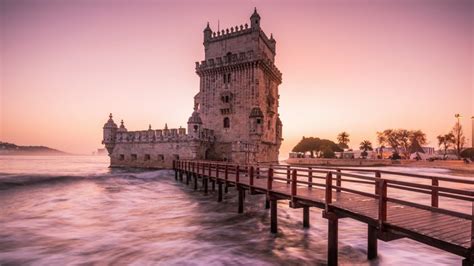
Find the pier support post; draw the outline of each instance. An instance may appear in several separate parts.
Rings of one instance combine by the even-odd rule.
[[[180,171],[179,178],[179,179],[182,183],[183,179],[183,171]]]
[[[303,228],[309,228],[310,226],[310,211],[309,206],[304,206],[303,209]]]
[[[223,197],[222,182],[218,182],[218,197],[217,201],[220,202],[222,202]]]
[[[326,217],[328,221],[328,265],[333,266],[337,266],[338,262],[338,217],[333,213],[327,213]]]
[[[190,181],[191,174],[188,172],[186,175],[186,185],[189,185]]]
[[[278,232],[277,217],[277,200],[273,199],[271,199],[270,202],[271,221],[271,233],[277,234],[276,233]]]
[[[377,230],[376,226],[370,225],[368,225],[368,240],[367,244],[368,248],[367,255],[368,260],[371,260],[377,258],[378,249],[377,242]]]
[[[203,176],[203,180],[204,194],[207,195],[208,193],[208,178]]]
[[[215,183],[216,181],[215,180],[211,180],[211,190],[214,191],[215,191]]]
[[[462,266],[470,266],[474,265],[474,260],[468,259],[470,258],[466,258],[462,260]]]
[[[244,209],[244,204],[245,190],[241,188],[238,188],[238,213],[243,213]]]
[[[198,188],[198,178],[197,174],[194,174],[194,190],[196,191]]]
[[[175,180],[178,180],[178,170],[175,169],[174,172],[175,170]]]
[[[266,199],[265,202],[265,209],[270,209],[270,200]]]

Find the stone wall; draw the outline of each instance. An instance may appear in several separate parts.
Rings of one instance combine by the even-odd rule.
[[[189,140],[191,141],[177,142],[142,143],[122,143],[116,144],[112,153],[110,156],[111,160],[111,167],[129,167],[152,168],[171,168],[172,166],[173,160],[182,159],[205,159],[206,151],[210,147],[210,143],[208,142],[196,140]]]

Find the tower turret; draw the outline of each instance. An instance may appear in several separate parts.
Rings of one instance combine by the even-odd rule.
[[[191,116],[188,120],[188,134],[194,138],[199,138],[200,134],[200,133],[202,130],[202,121],[198,112],[196,111],[194,111]]]
[[[252,29],[260,29],[260,15],[258,13],[256,8],[255,8],[253,13],[250,18],[251,26]]]
[[[110,113],[108,121],[104,124],[103,131],[103,140],[102,142],[105,146],[109,154],[109,155],[113,153],[112,152],[115,146],[116,135],[117,131],[117,125],[114,123],[112,113]]]
[[[121,124],[117,131],[118,132],[127,132],[127,130],[125,126],[124,127],[124,122],[125,121],[121,120]]]
[[[212,35],[212,31],[209,25],[209,22],[208,22],[206,27],[203,32],[204,36],[204,42],[206,42],[211,39]]]

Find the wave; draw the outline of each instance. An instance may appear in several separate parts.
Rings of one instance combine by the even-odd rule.
[[[113,169],[110,173],[105,174],[73,175],[38,174],[20,174],[0,173],[0,190],[18,187],[51,183],[62,182],[75,182],[87,180],[100,180],[110,178],[151,180],[166,177],[170,177],[170,170],[158,170],[150,171],[139,169]]]

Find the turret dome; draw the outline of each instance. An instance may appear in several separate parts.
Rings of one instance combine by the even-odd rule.
[[[123,120],[121,120],[121,124],[118,130],[116,131],[121,132],[127,132],[127,130],[125,126],[124,127],[124,123]]]
[[[194,111],[191,116],[188,120],[188,125],[189,123],[198,124],[202,124],[202,121],[198,112],[196,111]]]
[[[104,124],[104,128],[117,128],[117,125],[114,123],[112,113],[110,113],[109,118],[107,122],[107,123]]]

